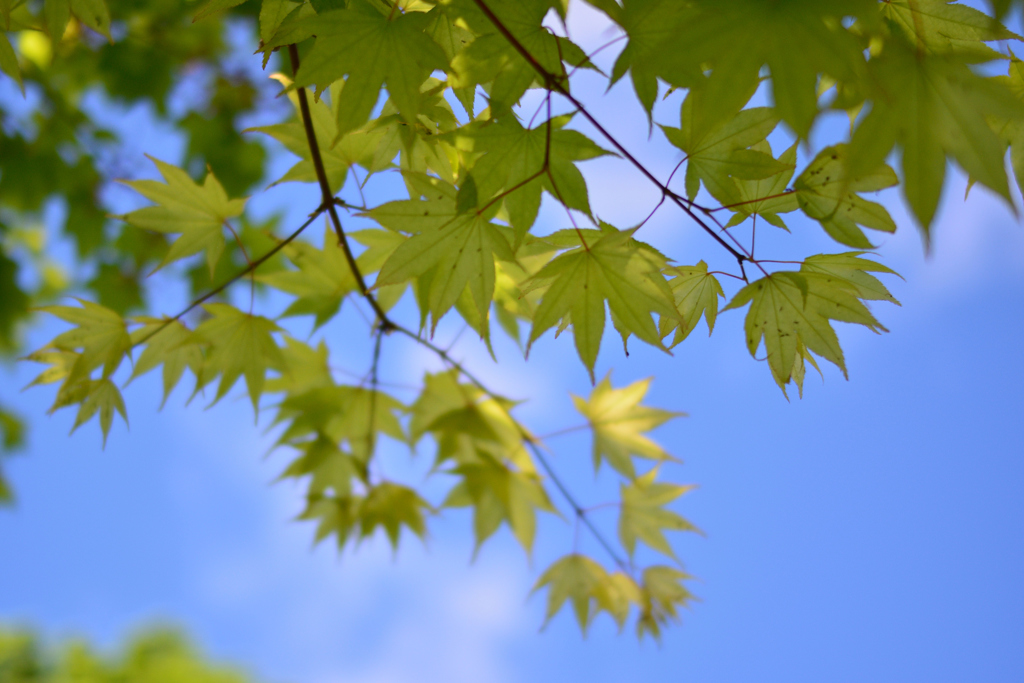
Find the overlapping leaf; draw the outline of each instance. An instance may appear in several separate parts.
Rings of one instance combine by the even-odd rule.
[[[707,265],[703,260],[694,266],[671,267],[663,272],[670,277],[669,286],[673,292],[677,308],[683,321],[670,317],[661,318],[659,326],[659,334],[664,338],[673,331],[676,331],[669,348],[675,346],[688,337],[703,316],[707,322],[709,335],[713,332],[718,312],[718,299],[725,296],[721,287],[714,274],[709,273]]]
[[[850,143],[850,172],[854,177],[879,167],[895,144],[902,148],[903,193],[926,237],[938,204],[944,181],[947,155],[956,160],[972,178],[1009,200],[1008,184],[1003,164],[1004,148],[986,122],[986,116],[1015,121],[1024,120],[1024,104],[996,82],[977,75],[956,58],[936,55],[920,58],[913,47],[894,39],[887,44],[883,53],[869,63],[874,87],[872,109],[857,128]]]
[[[986,14],[967,5],[951,0],[890,0],[879,5],[881,13],[905,34],[910,42],[921,46],[931,52],[961,55],[970,59],[985,60],[1000,58],[1000,54],[984,43],[991,41],[1017,39],[1021,38]]]
[[[531,552],[536,531],[536,510],[555,512],[537,474],[514,469],[489,457],[481,457],[476,464],[463,464],[451,471],[461,479],[452,489],[444,501],[444,507],[473,507],[473,523],[477,549],[505,522],[516,538],[527,552]]]
[[[67,374],[67,381],[71,383],[88,378],[95,369],[102,367],[103,378],[110,377],[131,349],[131,342],[125,322],[119,314],[107,308],[86,300],[79,300],[81,307],[51,306],[40,309],[74,325],[74,328],[59,335],[49,343],[48,348],[75,353],[74,361]]]
[[[495,277],[495,259],[512,260],[513,255],[508,239],[501,229],[488,220],[486,214],[458,210],[454,189],[440,187],[429,199],[391,202],[374,209],[366,214],[386,227],[413,233],[412,237],[397,248],[382,266],[376,282],[377,287],[402,283],[429,273],[426,310],[430,312],[435,326],[442,316],[453,306],[468,286],[481,320],[486,320],[493,296]]]
[[[863,199],[856,193],[876,191],[897,185],[898,179],[894,171],[884,164],[869,172],[864,172],[851,176],[848,172],[848,149],[845,144],[824,148],[794,182],[795,196],[800,207],[806,215],[818,221],[831,237],[842,244],[858,248],[873,248],[859,226],[888,233],[895,233],[896,225],[883,205]]]
[[[425,14],[413,12],[393,12],[387,17],[364,3],[353,3],[350,8],[328,12],[306,20],[317,40],[313,48],[303,61],[295,80],[295,87],[316,84],[323,89],[346,75],[344,92],[336,107],[337,135],[343,135],[363,125],[379,99],[381,86],[386,85],[390,97],[406,121],[415,122],[418,111],[420,86],[433,70],[445,70],[448,62],[440,46],[424,32],[429,22]]]
[[[325,224],[323,247],[319,248],[305,242],[295,241],[285,247],[284,252],[298,270],[284,270],[261,276],[260,281],[296,297],[282,315],[291,316],[311,314],[315,316],[315,327],[319,327],[337,314],[343,300],[349,293],[357,290],[357,284],[335,234],[329,224]]]
[[[669,141],[687,154],[686,189],[690,198],[696,198],[700,181],[714,197],[725,204],[733,204],[739,201],[740,191],[734,179],[754,180],[770,178],[790,170],[786,164],[761,151],[750,147],[763,141],[779,122],[772,108],[761,107],[744,110],[722,126],[708,130],[693,119],[692,97],[688,97],[682,108],[680,128],[661,126]]]
[[[506,110],[516,103],[539,76],[533,65],[522,56],[506,37],[472,0],[452,0],[450,12],[464,21],[478,36],[453,58],[451,82],[454,88],[469,88],[481,84],[490,84],[488,95],[492,108]],[[562,74],[562,57],[556,37],[542,24],[548,12],[559,7],[559,3],[548,0],[522,0],[518,2],[498,2],[491,0],[486,5],[512,37],[530,54],[534,62],[551,74]]]
[[[157,205],[136,210],[118,217],[134,226],[166,234],[182,234],[172,244],[160,266],[204,251],[211,276],[225,245],[224,230],[227,219],[240,215],[245,205],[245,199],[230,199],[214,175],[210,172],[201,186],[195,183],[183,170],[151,157],[166,182],[150,180],[121,181]]]
[[[529,340],[530,344],[561,320],[570,315],[577,352],[593,378],[593,371],[604,330],[606,315],[606,302],[624,329],[651,345],[664,349],[652,314],[678,318],[673,297],[656,263],[631,237],[632,232],[609,229],[593,243],[578,242],[578,247],[558,256],[532,278],[527,290],[544,285],[548,286],[536,311]]]
[[[264,386],[267,370],[283,368],[283,359],[280,349],[271,334],[279,329],[276,324],[264,317],[245,313],[227,304],[214,303],[203,305],[211,317],[199,325],[195,331],[196,337],[208,345],[202,371],[208,378],[219,375],[220,379],[215,401],[223,397],[234,385],[240,377],[244,376],[248,393],[254,408],[258,410],[258,402]]]
[[[638,539],[650,547],[675,559],[675,555],[664,534],[664,530],[681,531],[697,531],[696,527],[679,515],[663,507],[695,487],[654,482],[658,471],[655,467],[644,475],[627,484],[621,484],[621,507],[618,530],[620,539],[630,556],[634,554]]]
[[[550,122],[531,129],[524,128],[514,116],[504,116],[499,119],[474,127],[462,129],[453,135],[458,147],[467,153],[479,157],[473,162],[471,171],[481,206],[501,192],[510,222],[515,230],[517,248],[536,219],[543,188],[568,208],[591,214],[586,183],[575,162],[596,158],[609,153],[578,131],[564,129],[571,117],[557,117]]]
[[[201,343],[190,330],[177,320],[141,318],[142,326],[132,332],[132,343],[139,343],[145,340],[145,347],[134,365],[132,378],[143,375],[161,365],[164,395],[164,402],[183,376],[185,369],[189,369],[198,379],[202,374],[204,360],[201,348]]]
[[[750,180],[734,178],[733,183],[737,193],[732,197],[724,198],[723,205],[734,213],[725,227],[733,227],[754,215],[774,226],[789,230],[778,214],[795,211],[799,206],[796,194],[790,191],[788,186],[794,174],[797,156],[795,143],[778,157],[778,161],[785,166],[783,170],[766,178]],[[765,140],[751,145],[750,149],[772,156],[771,145]]]

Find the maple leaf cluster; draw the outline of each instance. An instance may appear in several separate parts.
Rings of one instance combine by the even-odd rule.
[[[803,390],[807,367],[824,359],[848,374],[836,321],[886,331],[868,305],[896,301],[878,276],[895,274],[877,259],[875,240],[898,229],[887,208],[864,195],[898,186],[927,244],[950,159],[979,183],[1011,202],[1005,155],[1024,188],[1024,69],[1008,45],[1022,39],[998,22],[1010,3],[998,2],[990,14],[947,0],[585,0],[616,36],[591,54],[574,41],[567,20],[582,0],[209,0],[193,13],[197,30],[226,16],[254,13],[259,57],[293,110],[279,122],[245,130],[294,155],[294,165],[271,184],[314,183],[322,194],[303,225],[288,232],[275,222],[255,228],[237,184],[211,166],[200,181],[182,168],[153,158],[162,179],[124,181],[151,205],[118,215],[132,249],[136,277],[144,265],[203,282],[193,303],[174,315],[144,314],[87,300],[43,309],[72,326],[27,358],[47,366],[32,384],[59,384],[53,409],[77,405],[76,427],[98,416],[104,439],[126,406],[114,374],[131,363],[130,380],[161,367],[165,399],[187,375],[193,379],[192,397],[209,390],[214,404],[242,382],[255,410],[272,408],[278,446],[295,455],[281,476],[306,482],[305,518],[342,549],[380,532],[397,548],[404,533],[425,537],[431,519],[444,508],[470,508],[476,549],[504,525],[529,554],[538,531],[538,513],[559,514],[597,539],[603,563],[575,548],[544,571],[536,585],[547,590],[549,619],[568,603],[584,630],[603,611],[621,628],[633,614],[637,633],[655,636],[692,601],[686,574],[665,532],[696,532],[695,526],[671,508],[691,488],[661,480],[679,463],[647,434],[679,414],[643,405],[649,380],[618,388],[594,375],[610,329],[669,354],[704,322],[711,335],[720,314],[746,307],[744,339],[782,391]],[[606,529],[553,467],[547,439],[535,435],[516,417],[516,403],[486,384],[433,338],[442,319],[461,319],[493,356],[493,322],[525,352],[567,331],[594,392],[572,400],[592,434],[594,468],[618,480],[617,525]],[[61,46],[80,26],[117,44],[117,24],[102,0],[47,0],[43,3],[0,4],[7,27]],[[627,79],[645,113],[652,141],[682,158],[670,175],[655,173],[602,122],[602,101],[580,95],[583,77],[612,86]],[[585,170],[594,159],[616,163],[656,189],[660,199],[627,224],[610,225],[591,202]],[[433,474],[451,482],[444,498],[431,500],[419,485],[382,476],[380,441],[434,445]],[[328,346],[322,328],[351,308],[366,311],[374,348],[364,377],[343,377],[330,360],[348,351]],[[441,362],[405,400],[379,380],[382,348],[394,336],[405,337]],[[665,253],[648,241],[645,225],[656,212],[670,212],[702,236],[701,255]],[[785,234],[818,224],[834,248],[825,253],[799,253]],[[21,85],[24,60],[1,34],[0,67]],[[0,342],[5,339],[26,298],[0,298]],[[844,112],[849,128],[818,126],[827,112]],[[14,280],[14,262],[0,252],[0,285]],[[388,200],[370,205],[365,199],[379,183]],[[545,203],[565,218],[538,220]],[[322,220],[322,237],[310,239],[306,229]],[[403,299],[419,314],[406,321]]]

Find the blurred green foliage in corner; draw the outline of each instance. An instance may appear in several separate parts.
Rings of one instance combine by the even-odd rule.
[[[150,630],[133,638],[117,656],[101,655],[83,641],[72,641],[56,648],[43,647],[36,636],[26,630],[12,630],[0,627],[0,683],[248,683],[252,679],[235,668],[205,662],[180,634],[168,629]]]

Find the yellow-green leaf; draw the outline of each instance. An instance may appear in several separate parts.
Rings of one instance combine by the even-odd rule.
[[[675,554],[664,535],[664,530],[681,531],[698,531],[696,527],[679,515],[663,507],[695,487],[683,486],[655,482],[658,469],[654,468],[646,474],[637,478],[628,484],[620,484],[621,502],[618,531],[620,539],[630,556],[634,555],[637,539],[650,547],[676,560]]]
[[[211,317],[196,328],[195,336],[209,345],[204,361],[203,374],[209,376],[220,375],[220,381],[215,399],[216,402],[231,389],[239,377],[244,376],[248,392],[254,408],[258,411],[258,402],[264,386],[267,370],[272,369],[281,370],[285,360],[271,334],[279,329],[276,324],[264,317],[245,313],[227,304],[216,303],[203,305]]]
[[[594,435],[593,448],[593,458],[595,469],[599,468],[602,459],[606,460],[614,469],[631,478],[636,474],[631,455],[658,461],[674,459],[645,434],[672,419],[686,414],[648,407],[640,404],[649,389],[651,379],[641,380],[621,389],[612,389],[610,377],[606,376],[593,390],[589,399],[573,396],[575,408],[587,418]]]
[[[217,262],[225,246],[224,230],[227,219],[240,215],[245,205],[245,199],[229,199],[223,188],[211,172],[207,175],[203,185],[196,184],[183,170],[151,157],[166,182],[148,180],[121,181],[157,205],[136,210],[118,217],[137,227],[168,234],[182,234],[174,242],[161,263],[161,267],[173,261],[205,251],[208,266],[212,277]]]
[[[585,632],[593,617],[608,576],[606,570],[590,558],[580,554],[574,553],[562,558],[550,566],[541,576],[533,588],[533,593],[547,585],[548,591],[545,625],[559,611],[566,601],[570,602],[580,628]]]

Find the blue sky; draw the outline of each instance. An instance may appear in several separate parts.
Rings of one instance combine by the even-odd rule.
[[[881,259],[907,278],[885,281],[902,305],[872,307],[890,334],[839,325],[851,380],[826,367],[824,383],[809,375],[804,399],[784,400],[763,364],[751,359],[743,346],[742,313],[724,313],[710,340],[701,326],[671,357],[635,343],[627,360],[611,335],[603,346],[597,375],[612,370],[616,385],[654,375],[649,403],[690,414],[658,430],[655,437],[685,463],[665,468],[667,478],[700,486],[674,506],[707,534],[679,537],[676,546],[701,598],[659,645],[618,634],[605,618],[583,639],[566,612],[541,632],[543,596],[526,597],[540,570],[572,546],[573,528],[554,518],[544,519],[531,563],[503,530],[473,562],[468,514],[446,511],[425,546],[407,538],[396,558],[380,537],[341,558],[329,544],[311,550],[312,527],[291,520],[300,509],[302,487],[271,483],[287,463],[285,453],[266,455],[270,442],[240,390],[209,411],[179,390],[159,413],[159,378],[150,375],[127,389],[131,428],[116,425],[104,450],[95,424],[67,437],[73,414],[45,416],[52,390],[19,391],[38,370],[23,363],[3,370],[0,398],[31,418],[31,450],[6,466],[20,498],[17,508],[0,513],[0,620],[33,625],[54,640],[81,634],[108,646],[148,623],[179,623],[214,657],[243,665],[263,680],[301,683],[419,681],[679,680],[694,681],[1020,681],[1024,676],[1023,496],[1024,466],[1021,383],[1024,379],[1024,232],[1005,204],[980,188],[964,203],[965,178],[952,171],[928,259],[896,192],[881,195],[902,230],[879,240]],[[585,395],[590,385],[566,338],[544,337],[524,364],[511,342],[497,343],[497,366],[465,335],[456,349],[489,383],[515,398],[530,398],[519,414],[538,434],[579,423],[566,391]],[[584,164],[596,213],[619,226],[637,222],[658,196],[613,158]],[[656,138],[651,145],[626,83],[603,96],[594,81],[579,84],[605,123],[663,177],[679,159]],[[720,258],[715,245],[677,214],[662,210],[644,229],[644,236],[682,262]],[[612,480],[594,480],[585,432],[550,440],[555,465],[590,502],[600,502]],[[337,365],[364,369],[370,344],[349,304],[340,321],[325,328]],[[413,384],[434,362],[415,348],[390,338],[384,347],[384,380]],[[95,105],[139,132],[136,148],[175,162],[181,145],[136,113]],[[802,249],[835,250],[815,224],[793,221],[793,235],[765,234],[761,248],[783,256]],[[252,200],[255,214],[283,207],[294,224],[316,201],[315,191],[291,187]],[[395,446],[384,455],[389,477],[420,482],[431,455],[424,446],[413,461]],[[571,28],[585,47],[601,43],[604,28],[583,12]],[[169,283],[152,302],[158,311],[174,311],[182,297]],[[545,206],[540,220],[544,230],[564,227],[565,217]],[[31,335],[38,346],[60,329],[46,322]],[[111,191],[114,205],[135,201],[127,192]],[[442,323],[437,338],[451,339],[459,328]],[[291,163],[283,155],[274,162],[279,175]],[[582,548],[598,557],[599,550],[584,536]]]

